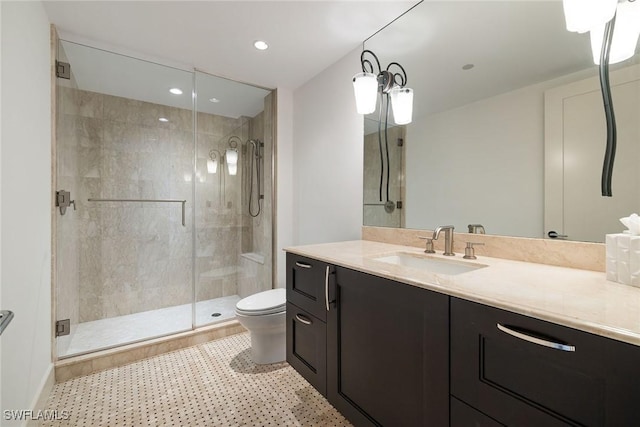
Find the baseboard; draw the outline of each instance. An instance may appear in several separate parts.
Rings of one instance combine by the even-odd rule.
[[[46,373],[43,378],[37,393],[31,405],[34,414],[36,414],[40,411],[45,409],[47,401],[55,383],[55,371],[53,363],[51,363],[48,368]],[[35,420],[26,420],[23,424],[23,426],[30,427],[35,427],[40,425],[40,421],[33,419]]]

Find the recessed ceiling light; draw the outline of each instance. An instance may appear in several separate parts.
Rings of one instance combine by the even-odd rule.
[[[180,95],[184,92],[181,89],[177,88],[172,88],[168,91],[173,94],[176,95]]]
[[[167,118],[161,117],[158,119],[160,122],[168,122],[169,120]]]
[[[473,68],[474,68],[474,64],[466,64],[461,68],[464,70],[469,70]]]
[[[210,98],[209,101],[213,103],[219,103],[220,101],[220,100],[214,97],[212,98]]]
[[[254,44],[255,48],[259,50],[264,50],[268,49],[269,46],[268,45],[265,41],[259,40],[258,40],[254,42]]]

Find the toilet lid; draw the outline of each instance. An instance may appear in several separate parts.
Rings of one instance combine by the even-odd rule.
[[[277,312],[284,311],[286,302],[286,290],[280,288],[266,291],[251,295],[239,301],[236,306],[237,311],[243,314],[255,315],[258,314],[269,314]]]

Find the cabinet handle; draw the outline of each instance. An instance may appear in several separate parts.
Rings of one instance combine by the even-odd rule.
[[[543,346],[564,351],[572,352],[576,352],[576,347],[572,345],[564,344],[550,341],[528,335],[514,330],[502,325],[499,322],[496,327],[501,331],[520,339]]]
[[[325,296],[326,310],[330,312],[329,301],[329,279],[330,267],[328,264],[326,268],[325,279]]]
[[[296,317],[296,320],[306,325],[311,325],[312,323],[312,321],[304,316],[300,314],[296,314],[295,319]]]
[[[300,262],[296,262],[295,265],[299,267],[308,269],[312,267],[310,264],[308,264]]]

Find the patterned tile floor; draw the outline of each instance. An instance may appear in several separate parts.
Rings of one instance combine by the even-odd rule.
[[[89,427],[156,426],[351,426],[348,422],[309,384],[285,362],[271,365],[254,365],[250,358],[250,340],[248,332],[147,359],[142,361],[56,384],[48,400],[46,410],[57,410],[59,420],[42,422],[41,426],[85,426]]]

